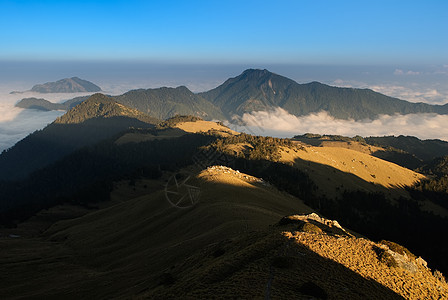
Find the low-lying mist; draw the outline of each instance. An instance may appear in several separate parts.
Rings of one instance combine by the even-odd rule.
[[[244,114],[241,119],[246,126],[230,125],[236,130],[259,135],[270,135],[280,137],[291,137],[295,135],[307,133],[326,134],[349,136],[351,137],[357,135],[364,136],[405,135],[415,136],[421,139],[437,139],[448,140],[448,115],[441,115],[429,113],[424,114],[390,115],[380,115],[377,119],[373,120],[368,119],[359,121],[337,119],[330,115],[325,111],[320,112],[298,117],[290,114],[282,108],[276,108],[275,110],[269,111],[260,111]]]

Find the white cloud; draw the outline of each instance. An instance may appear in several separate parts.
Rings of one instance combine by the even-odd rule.
[[[412,71],[412,70],[405,71],[401,69],[395,69],[394,73],[392,74],[397,75],[420,75],[420,72],[416,71]]]
[[[32,110],[21,109],[14,106],[16,102],[25,97],[34,97],[45,98],[53,102],[57,102],[66,99],[70,99],[76,96],[85,95],[83,94],[38,94],[34,93],[12,94],[8,93],[13,90],[10,86],[3,85],[5,86],[0,86],[0,152],[12,146],[17,142],[36,130],[44,127],[53,121],[64,112],[59,111],[53,111],[47,112]]]
[[[444,104],[448,102],[448,90],[443,90],[441,91],[433,87],[406,87],[398,85],[373,85],[368,87],[369,88],[380,93],[393,97],[394,97],[412,102],[421,102],[435,104]]]
[[[345,81],[341,79],[337,79],[333,81],[333,85],[334,84],[338,86],[343,86],[345,83]]]
[[[366,136],[405,135],[415,136],[424,139],[439,139],[448,140],[448,115],[426,114],[390,115],[381,115],[378,119],[360,121],[336,119],[324,111],[299,117],[290,114],[282,108],[278,108],[270,112],[264,111],[253,112],[244,114],[242,119],[247,125],[246,127],[236,126],[234,128],[245,132],[263,135],[272,135],[280,137],[290,137],[294,135],[307,133],[328,134],[348,136],[353,136],[357,135]]]
[[[2,117],[0,123],[0,152],[12,146],[17,142],[36,130],[41,129],[53,121],[64,112],[59,111],[53,111],[45,112],[33,110],[26,110],[15,108],[10,108],[14,112],[9,114],[7,110],[0,108],[0,116],[8,115],[8,119]]]

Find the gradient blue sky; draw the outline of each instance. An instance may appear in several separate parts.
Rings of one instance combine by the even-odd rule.
[[[401,1],[397,0],[379,1],[320,1],[312,0],[242,1],[131,1],[16,1],[0,0],[0,60],[138,60],[181,63],[236,63],[355,64],[448,64],[448,0]]]

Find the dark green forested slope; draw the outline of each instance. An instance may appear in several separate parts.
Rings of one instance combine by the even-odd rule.
[[[218,119],[221,120],[224,118],[219,108],[216,107],[211,103],[200,96],[193,93],[187,88],[183,86],[175,88],[169,88],[165,87],[154,89],[143,89],[133,90],[119,96],[115,96],[116,101],[125,105],[143,112],[153,117],[161,119],[166,119],[178,115],[191,115],[200,117],[206,120]]]
[[[429,161],[442,156],[448,155],[448,142],[436,139],[432,140],[421,140],[415,137],[411,136],[405,136],[401,135],[399,136],[369,137],[366,137],[365,140],[368,144],[384,147],[391,147],[402,150],[406,152],[414,155],[424,161]]]

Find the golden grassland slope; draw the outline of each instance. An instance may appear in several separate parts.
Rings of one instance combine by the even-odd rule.
[[[133,130],[135,131],[126,133],[120,137],[115,141],[115,144],[120,145],[132,142],[135,143],[150,141],[154,140],[167,139],[179,137],[188,133],[200,133],[198,132],[210,133],[225,137],[231,135],[236,135],[239,133],[232,130],[216,122],[197,120],[199,121],[185,122],[181,122],[174,125],[174,128],[169,128],[158,130],[156,134],[143,131]]]
[[[381,147],[370,145],[364,143],[353,141],[335,141],[329,140],[324,137],[319,139],[302,137],[294,138],[301,144],[303,144],[317,147],[321,146],[322,147],[332,147],[345,148],[357,151],[368,154],[374,153],[378,151],[384,151],[385,149]]]
[[[378,244],[366,239],[362,238],[345,237],[294,231],[294,232],[287,231],[283,233],[285,237],[293,241],[298,245],[302,245],[309,249],[313,252],[323,257],[340,264],[360,275],[367,280],[373,280],[388,288],[407,299],[448,299],[448,284],[436,278],[427,267],[422,264],[416,263],[410,265],[414,268],[409,270],[403,267],[399,266],[392,267],[378,259],[378,255],[375,249],[382,249],[385,245]],[[415,261],[415,259],[408,257],[409,261]],[[323,282],[322,285],[327,284]]]
[[[320,145],[320,146],[325,147],[333,147],[346,148],[352,150],[353,150],[367,154],[371,154],[376,152],[378,151],[382,151],[386,150],[384,148],[371,145],[368,145],[357,142],[353,142],[333,141],[322,141]]]
[[[328,195],[336,195],[344,190],[362,190],[374,192],[377,191],[384,191],[388,193],[393,189],[399,191],[399,195],[407,196],[404,191],[400,191],[401,188],[412,185],[419,180],[425,178],[425,176],[390,162],[385,161],[362,152],[345,148],[337,147],[319,147],[307,146],[297,152],[285,147],[281,149],[281,162],[292,164],[308,173],[311,179],[318,184],[320,191]],[[338,173],[336,177],[334,173]]]
[[[179,128],[189,133],[208,132],[210,131],[218,133],[223,136],[235,135],[239,134],[239,133],[224,126],[216,122],[199,120],[198,121],[190,122],[181,122],[176,124],[175,127]]]

